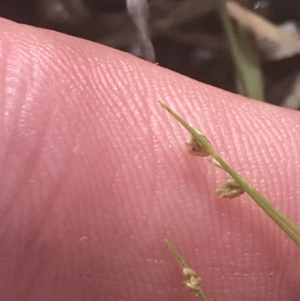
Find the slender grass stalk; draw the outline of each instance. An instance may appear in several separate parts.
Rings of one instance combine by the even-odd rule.
[[[300,228],[285,216],[269,201],[253,186],[244,178],[239,174],[232,169],[220,156],[214,149],[209,140],[199,131],[190,125],[179,115],[168,106],[164,103],[160,103],[171,115],[185,127],[192,136],[199,144],[202,148],[206,150],[208,154],[212,156],[217,162],[219,167],[221,166],[252,199],[259,205],[278,226],[300,247]]]
[[[258,56],[256,49],[253,46],[253,38],[245,27],[239,24],[233,24],[228,13],[226,5],[224,0],[219,0],[219,12],[225,33],[231,50],[232,56],[236,71],[237,90],[243,95],[258,100],[263,100],[264,96],[263,87],[263,79]]]
[[[193,291],[196,295],[202,299],[202,301],[208,301],[208,300],[203,290],[200,285],[201,280],[193,270],[187,265],[182,257],[172,244],[167,240],[166,239],[166,243],[169,249],[182,269],[185,280],[184,282],[189,290]]]

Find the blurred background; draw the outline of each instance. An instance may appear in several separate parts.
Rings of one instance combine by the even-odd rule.
[[[236,76],[232,54],[220,15],[216,7],[216,1],[210,0],[149,0],[149,12],[150,18],[149,25],[151,38],[156,54],[156,61],[160,65],[195,79],[226,90],[237,92]],[[138,40],[138,32],[127,12],[125,0],[0,0],[0,16],[18,22],[51,29],[100,43],[140,56],[140,46]],[[253,39],[257,49],[263,81],[264,99],[270,103],[295,109],[300,109],[300,56],[293,51],[275,54],[278,49],[277,45],[265,39],[258,41]],[[253,12],[262,16],[296,36],[299,35],[298,25],[300,24],[300,0],[240,0],[239,3]]]

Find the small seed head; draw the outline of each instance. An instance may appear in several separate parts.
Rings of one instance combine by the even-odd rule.
[[[205,157],[210,155],[210,154],[196,139],[192,136],[186,143],[187,146],[189,151],[192,155],[197,156]]]
[[[196,293],[200,290],[200,280],[201,280],[193,270],[187,267],[186,267],[184,268],[183,269],[183,274],[185,279],[184,283],[185,283],[188,289]]]
[[[233,198],[237,197],[241,195],[245,192],[243,188],[232,178],[229,178],[224,185],[217,189],[217,193],[220,197],[225,198]]]

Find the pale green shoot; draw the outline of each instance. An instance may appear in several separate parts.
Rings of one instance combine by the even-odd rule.
[[[212,145],[208,139],[198,130],[189,124],[179,115],[170,108],[170,107],[163,103],[160,103],[173,117],[183,125],[202,148],[210,155],[217,161],[218,166],[225,170],[246,193],[259,205],[280,228],[300,247],[300,228],[298,227],[290,220],[285,216],[269,201],[253,186],[244,178],[239,174],[232,169],[220,156],[214,149]]]

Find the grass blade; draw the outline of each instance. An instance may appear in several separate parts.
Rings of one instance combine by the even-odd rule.
[[[259,100],[263,100],[264,96],[263,87],[263,78],[260,66],[260,63],[256,49],[253,46],[252,36],[250,36],[249,32],[246,28],[239,24],[234,25],[229,16],[225,2],[221,0],[219,2],[219,12],[223,26],[231,51],[236,71],[237,87],[239,93],[250,98]]]

